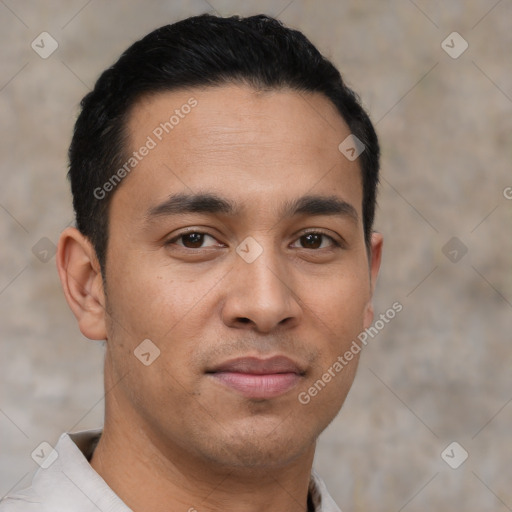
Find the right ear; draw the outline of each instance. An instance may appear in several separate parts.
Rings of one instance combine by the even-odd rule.
[[[58,243],[56,260],[58,272],[67,302],[78,321],[79,327],[83,335],[90,339],[99,340],[107,340],[106,329],[105,296],[100,266],[94,248],[88,238],[83,235],[79,230],[73,227],[68,227],[62,232]]]

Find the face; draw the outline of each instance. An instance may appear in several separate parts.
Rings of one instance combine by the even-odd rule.
[[[287,90],[258,92],[246,86],[228,86],[163,93],[146,98],[135,106],[128,121],[130,153],[137,150],[137,160],[112,195],[106,271],[106,307],[107,357],[106,370],[115,384],[115,403],[167,451],[177,450],[226,467],[268,467],[288,463],[314,448],[315,439],[340,410],[356,372],[358,354],[305,404],[299,398],[350,348],[353,339],[372,322],[371,294],[380,252],[378,240],[373,240],[373,266],[366,250],[362,221],[362,187],[358,161],[348,161],[337,147],[351,133],[331,103],[319,94],[301,94]]]

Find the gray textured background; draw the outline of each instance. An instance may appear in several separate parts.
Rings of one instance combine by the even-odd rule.
[[[1,126],[0,235],[1,244],[0,299],[1,370],[0,415],[0,497],[13,488],[27,486],[36,466],[29,454],[43,440],[54,444],[61,432],[100,426],[103,412],[102,345],[82,338],[62,294],[53,259],[40,261],[72,218],[71,200],[66,179],[66,153],[78,103],[104,68],[111,64],[128,45],[156,27],[190,15],[216,11],[221,15],[266,12],[303,31],[337,64],[349,83],[359,92],[376,125],[383,146],[382,181],[376,227],[386,236],[383,266],[375,300],[377,314],[400,300],[405,309],[368,344],[353,388],[342,411],[320,439],[315,465],[343,511],[512,511],[512,441],[512,379],[512,229],[512,177],[512,0],[430,1],[425,0],[315,1],[116,1],[84,0],[39,2],[0,0],[0,119]],[[29,45],[42,31],[48,31],[60,46],[48,59],[41,59]],[[440,453],[454,440],[468,451],[470,457],[457,469],[449,468]],[[470,45],[456,60],[443,51],[441,42],[456,30]],[[469,250],[457,263],[443,246],[454,236]]]

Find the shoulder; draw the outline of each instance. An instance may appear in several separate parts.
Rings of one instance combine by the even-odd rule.
[[[44,506],[38,498],[38,497],[33,494],[31,487],[6,497],[0,501],[0,512],[46,512]]]
[[[95,441],[101,433],[100,429],[71,434],[65,433],[61,435],[55,447],[42,448],[41,453],[44,457],[34,475],[30,486],[5,496],[0,502],[0,512],[67,512],[71,510],[90,511],[92,506],[98,511],[93,502],[83,495],[81,489],[86,488],[91,496],[99,496],[105,494],[106,485],[90,466],[87,460],[86,455],[92,448]]]

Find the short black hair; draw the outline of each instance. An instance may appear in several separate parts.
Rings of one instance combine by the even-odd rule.
[[[321,93],[333,103],[351,131],[365,146],[359,157],[363,194],[363,224],[367,248],[370,242],[375,211],[380,151],[375,130],[357,95],[346,85],[339,72],[301,32],[286,27],[279,21],[266,15],[219,17],[207,14],[189,18],[158,28],[130,46],[113,65],[101,74],[94,87],[81,101],[81,111],[77,119],[69,151],[69,172],[77,229],[92,242],[104,277],[109,225],[109,206],[114,190],[105,195],[102,187],[126,161],[128,135],[126,127],[129,114],[137,101],[150,94],[181,89],[237,83],[247,84],[258,89],[278,89],[287,88],[301,92]],[[102,195],[98,198],[97,190],[102,190]]]

